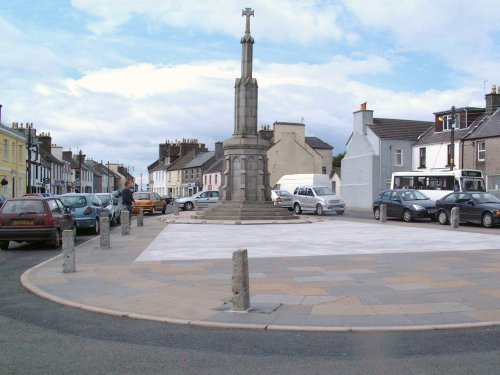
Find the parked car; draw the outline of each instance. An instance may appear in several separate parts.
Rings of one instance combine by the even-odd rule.
[[[213,190],[206,190],[208,191],[203,191],[195,194],[191,196],[179,198],[174,201],[180,208],[184,210],[189,211],[193,210],[195,202],[197,202],[199,208],[203,208],[207,207],[211,204],[218,202],[219,196],[219,191]]]
[[[170,195],[161,195],[161,198],[165,201],[167,205],[173,203],[174,200],[172,196]]]
[[[103,204],[105,206],[104,209],[109,211],[109,215],[110,223],[115,223],[120,224],[120,216],[121,210],[119,204],[118,198],[111,193],[96,193],[96,195]]]
[[[271,197],[274,204],[275,205],[280,206],[278,207],[286,208],[291,211],[293,210],[292,199],[293,197],[291,193],[285,190],[272,190],[271,193]]]
[[[50,245],[56,247],[60,246],[62,238],[62,232],[67,229],[72,230],[76,229],[75,219],[68,208],[57,198],[50,197],[50,198],[34,196],[27,197],[7,199],[0,209],[0,249],[5,250],[9,245],[9,241],[22,242],[32,242],[45,241]]]
[[[381,192],[377,199],[373,203],[373,213],[376,220],[380,220],[380,205],[385,204],[387,208],[386,209],[387,217],[394,217],[402,219],[406,222],[410,222],[417,218],[426,218],[435,221],[435,209],[436,203],[424,194],[417,190],[409,189],[394,189]]]
[[[4,204],[7,199],[6,196],[2,195],[0,195],[0,208],[1,208],[3,204]]]
[[[295,188],[293,196],[293,208],[296,214],[300,214],[304,211],[312,211],[319,215],[322,215],[327,212],[335,212],[341,216],[345,210],[345,203],[339,196],[335,195],[329,187],[323,186],[301,186],[296,188]]]
[[[459,207],[459,222],[465,222],[478,223],[487,228],[500,224],[500,199],[488,192],[458,192],[451,193],[436,201],[436,214],[438,222],[444,225],[448,223],[451,215],[451,209],[454,207]]]
[[[165,214],[166,210],[166,204],[165,200],[161,198],[159,194],[155,192],[134,192],[133,195],[134,201],[132,209],[132,214],[139,214],[141,207],[144,213],[148,212],[153,215],[157,212],[162,212],[160,213]]]
[[[99,220],[100,212],[104,207],[104,205],[96,195],[88,193],[68,193],[59,196],[63,204],[69,208],[71,212],[75,217],[77,230],[90,230],[96,234],[100,234],[100,224]]]

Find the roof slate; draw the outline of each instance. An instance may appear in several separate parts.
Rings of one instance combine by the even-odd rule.
[[[305,141],[311,148],[316,149],[322,149],[333,150],[333,147],[327,143],[316,137],[305,137]]]
[[[390,139],[403,139],[416,141],[420,135],[427,131],[430,127],[434,126],[434,122],[426,121],[407,120],[399,119],[375,118],[373,120],[373,124],[367,124],[368,128],[374,132],[379,138]]]
[[[208,160],[215,156],[215,151],[210,151],[208,152],[204,152],[199,154],[192,160],[183,167],[185,168],[195,168],[203,166]]]
[[[467,136],[467,139],[490,138],[493,137],[500,137],[500,109],[498,109],[491,115],[486,115],[483,117],[476,120],[471,126],[472,131],[470,135]]]

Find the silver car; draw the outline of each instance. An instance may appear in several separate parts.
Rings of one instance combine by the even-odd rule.
[[[345,209],[345,202],[339,197],[334,194],[329,187],[321,186],[303,186],[295,188],[293,196],[293,207],[296,214],[300,214],[304,211],[309,211],[314,212],[319,215],[322,215],[326,212],[335,212],[340,215],[344,213]]]
[[[272,190],[271,195],[272,200],[274,204],[280,207],[286,208],[291,211],[293,210],[292,199],[293,197],[291,193],[285,190]]]
[[[174,204],[177,204],[179,208],[188,211],[194,210],[193,209],[196,201],[199,208],[205,208],[212,204],[216,203],[219,198],[219,191],[213,190],[209,190],[207,191],[203,191],[188,197],[179,198],[175,200]]]

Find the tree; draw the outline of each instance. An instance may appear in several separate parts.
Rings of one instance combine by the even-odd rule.
[[[332,167],[333,169],[342,167],[341,166],[341,161],[344,157],[345,155],[345,151],[333,157],[332,163]]]

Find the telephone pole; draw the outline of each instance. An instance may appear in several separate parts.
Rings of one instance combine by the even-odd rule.
[[[450,172],[454,170],[454,157],[455,151],[454,153],[454,148],[455,138],[454,140],[455,117],[456,113],[455,106],[452,106],[451,109],[451,136],[450,159],[449,164],[450,168]]]

